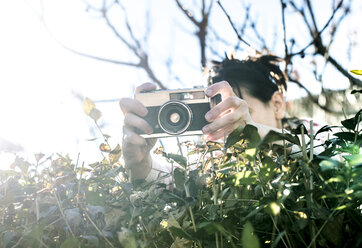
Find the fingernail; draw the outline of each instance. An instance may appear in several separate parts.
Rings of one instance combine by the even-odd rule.
[[[209,132],[209,126],[207,125],[206,127],[205,125],[202,129],[203,133],[206,134]]]
[[[212,117],[212,114],[209,112],[207,112],[205,116],[205,118],[207,121],[211,121]]]
[[[212,91],[212,90],[208,88],[205,92],[206,95],[209,96],[211,95]]]

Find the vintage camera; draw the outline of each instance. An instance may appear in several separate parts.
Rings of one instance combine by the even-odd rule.
[[[156,138],[183,135],[197,135],[202,134],[201,129],[209,123],[205,119],[205,114],[209,111],[211,106],[215,104],[219,101],[219,97],[209,98],[205,95],[206,88],[194,88],[192,89],[170,90],[158,90],[136,94],[135,98],[143,104],[147,108],[148,112],[147,116],[143,118],[150,124],[153,129],[153,133],[149,135],[141,133],[141,136],[147,138]]]

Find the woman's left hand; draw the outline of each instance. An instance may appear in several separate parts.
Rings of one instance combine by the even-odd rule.
[[[213,97],[218,94],[221,94],[223,100],[206,113],[205,118],[210,124],[204,126],[202,130],[204,134],[208,134],[207,135],[206,139],[214,141],[223,138],[225,138],[234,130],[240,125],[244,126],[247,124],[253,124],[253,121],[250,115],[248,106],[245,100],[243,100],[236,96],[228,82],[222,81],[209,86],[205,93],[209,97]]]

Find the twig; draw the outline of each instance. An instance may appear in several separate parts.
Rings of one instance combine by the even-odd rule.
[[[84,210],[85,215],[87,218],[91,223],[100,235],[100,236],[104,238],[107,243],[112,247],[114,247],[112,243],[108,240],[108,238],[104,236],[104,235],[101,231],[93,221],[88,214],[87,210],[85,209],[84,208],[85,212]]]
[[[249,47],[254,49],[257,50],[251,46],[248,42],[241,37],[234,24],[231,19],[231,18],[228,14],[219,0],[217,2],[220,7],[228,19],[230,24],[231,24],[231,25],[239,40],[241,41]]]

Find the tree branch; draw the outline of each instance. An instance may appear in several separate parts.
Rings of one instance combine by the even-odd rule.
[[[237,36],[240,41],[247,45],[247,46],[256,50],[256,49],[251,46],[247,41],[243,39],[237,30],[234,24],[231,19],[231,18],[228,14],[219,0],[217,2],[220,7],[226,16],[229,22]]]

